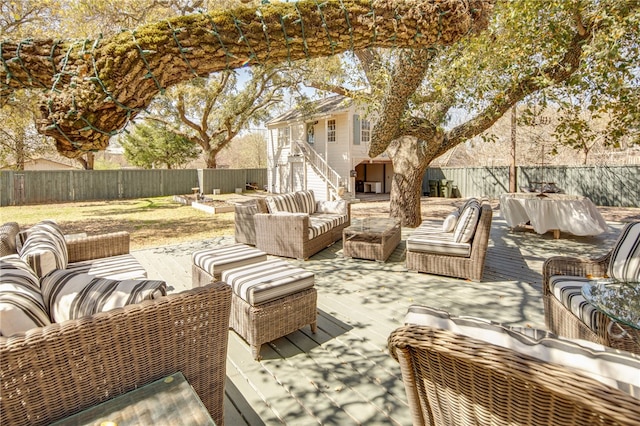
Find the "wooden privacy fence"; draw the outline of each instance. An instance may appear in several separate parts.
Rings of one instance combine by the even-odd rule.
[[[172,195],[191,194],[194,187],[199,187],[206,194],[212,194],[213,189],[219,189],[221,193],[233,193],[237,187],[244,189],[247,183],[255,184],[262,189],[267,182],[267,169],[194,169],[172,170],[161,169],[159,170],[82,170],[48,171],[0,171],[0,206],[38,204],[79,201],[126,199]]]
[[[187,194],[192,192],[190,188],[199,187],[206,194],[211,194],[214,189],[220,189],[221,193],[232,193],[237,188],[244,188],[247,183],[257,184],[258,189],[267,184],[267,169],[205,169],[159,170],[41,171],[0,171],[0,206],[37,204],[59,202],[122,199]],[[640,166],[548,166],[543,168],[535,166],[517,167],[517,181],[519,187],[529,186],[534,182],[553,182],[567,193],[588,196],[599,206],[640,207]],[[429,193],[429,180],[450,180],[461,197],[482,196],[494,198],[509,190],[509,167],[472,167],[468,168],[428,168],[423,179],[423,192]]]
[[[631,207],[640,207],[640,166],[549,166],[545,167],[533,166],[522,166],[517,168],[517,187],[527,187],[536,182],[553,182],[566,193],[587,196],[597,205],[604,206]],[[509,191],[509,167],[473,167],[471,168],[429,168],[425,173],[422,186],[424,194],[429,191],[429,180],[450,180],[453,186],[457,187],[459,195],[466,198],[471,196],[496,198],[501,194]]]

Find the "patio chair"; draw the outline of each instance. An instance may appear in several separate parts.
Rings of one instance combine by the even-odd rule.
[[[552,257],[546,260],[543,266],[543,299],[545,315],[545,324],[550,331],[562,337],[586,340],[640,354],[640,345],[637,340],[640,336],[638,331],[619,323],[612,324],[613,320],[585,301],[580,289],[588,280],[603,277],[607,277],[623,281],[640,282],[640,250],[637,246],[640,242],[640,222],[631,222],[624,227],[614,247],[606,254],[597,258],[580,258],[561,256]]]
[[[636,374],[640,365],[640,359],[634,355],[587,342],[592,348],[552,336],[540,330],[525,329],[526,335],[508,327],[472,318],[450,318],[438,310],[429,325],[408,324],[392,331],[388,342],[390,354],[399,362],[413,425],[577,425],[637,425],[640,421],[640,405],[637,398],[639,387]]]

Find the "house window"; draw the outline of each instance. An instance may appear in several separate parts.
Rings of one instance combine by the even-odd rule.
[[[371,136],[371,124],[369,120],[362,119],[361,122],[361,141],[366,144],[370,142]]]
[[[315,140],[315,127],[313,123],[307,123],[307,132],[306,130],[307,138],[307,143],[310,144],[314,144]]]
[[[327,141],[330,143],[335,143],[336,141],[336,121],[334,120],[328,120],[327,123]]]
[[[280,147],[284,147],[289,146],[290,140],[290,131],[289,127],[280,127],[282,128],[278,128],[278,146]]]

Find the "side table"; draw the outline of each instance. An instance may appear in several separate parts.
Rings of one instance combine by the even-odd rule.
[[[636,344],[640,346],[640,282],[623,282],[610,279],[601,279],[590,281],[582,287],[582,294],[587,302],[591,304],[598,310],[603,313],[611,319],[607,330],[610,336],[615,339],[621,339],[627,337],[631,338]],[[617,333],[612,329],[615,324],[619,330]]]
[[[360,219],[352,219],[352,224],[343,230],[343,256],[385,262],[398,245],[401,239],[401,228],[399,222],[395,220],[386,218],[364,218]]]
[[[55,426],[106,425],[112,426],[141,425],[205,425],[216,426],[206,408],[196,393],[180,371],[171,375],[109,400],[62,420],[51,425]]]

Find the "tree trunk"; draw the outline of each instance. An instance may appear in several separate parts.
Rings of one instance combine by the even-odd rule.
[[[206,167],[209,168],[213,169],[217,168],[217,163],[216,158],[218,151],[215,151],[211,150],[207,152],[205,152],[205,157]]]
[[[403,137],[392,142],[386,150],[392,160],[394,172],[390,197],[390,216],[400,221],[402,226],[411,227],[417,227],[422,222],[421,213],[422,180],[426,168],[434,158],[424,149],[425,143],[412,137]]]

